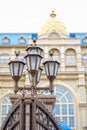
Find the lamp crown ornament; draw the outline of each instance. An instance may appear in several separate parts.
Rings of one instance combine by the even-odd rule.
[[[16,58],[17,57],[18,57],[20,53],[20,51],[15,51]]]
[[[50,57],[54,56],[53,55],[53,52],[51,52],[53,51],[49,52]]]
[[[32,38],[34,45],[36,43],[37,39],[38,38]]]

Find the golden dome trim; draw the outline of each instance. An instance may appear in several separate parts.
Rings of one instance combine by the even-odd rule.
[[[54,9],[50,15],[52,17],[56,17],[56,15],[54,11]]]
[[[50,17],[48,21],[43,25],[38,34],[40,35],[38,36],[42,35],[52,32],[53,30],[57,30],[55,31],[64,35],[67,35],[68,37],[69,33],[68,34],[67,30],[63,23],[58,19],[57,18],[55,13],[54,12],[53,10],[52,13],[51,12]]]

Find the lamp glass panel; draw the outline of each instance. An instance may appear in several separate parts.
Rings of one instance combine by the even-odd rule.
[[[28,72],[28,76],[31,83],[32,81],[32,77],[30,73],[31,72]]]
[[[32,56],[30,57],[31,61],[30,60],[31,64],[31,70],[36,70],[35,66],[36,68],[36,56]]]
[[[29,53],[30,55],[31,51],[30,47],[27,51],[28,55]]]
[[[41,55],[41,50],[39,49],[37,49],[39,55]]]
[[[48,69],[48,63],[45,63],[45,71],[47,76],[49,76],[49,70],[48,72],[49,67]]]
[[[24,65],[25,64],[21,63],[20,64],[19,76],[21,77],[23,72]]]
[[[39,56],[37,56],[37,61],[36,70],[38,70],[40,66],[41,61],[41,57]]]
[[[19,63],[14,63],[14,76],[20,76],[18,75],[19,67]]]
[[[30,57],[28,56],[27,55],[26,60],[28,71],[30,71]]]
[[[9,67],[10,65],[10,70],[12,77],[13,75],[13,63],[10,63]]]
[[[58,63],[55,63],[55,69],[54,76],[56,76],[58,71]]]
[[[39,82],[41,73],[42,70],[39,68],[37,74],[36,81]]]
[[[50,76],[54,76],[54,62],[49,62],[49,68]]]

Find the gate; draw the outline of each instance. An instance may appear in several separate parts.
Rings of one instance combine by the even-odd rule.
[[[1,128],[1,130],[60,130],[60,128],[57,121],[55,119],[51,112],[49,112],[47,108],[43,105],[43,103],[35,99],[31,99],[30,103],[26,102],[25,99],[21,98],[17,100],[13,106],[12,110],[11,110],[7,116],[7,117],[4,123]]]

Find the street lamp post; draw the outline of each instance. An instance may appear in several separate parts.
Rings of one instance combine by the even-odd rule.
[[[42,68],[40,68],[41,60],[43,58],[42,55],[43,50],[40,47],[36,46],[35,41],[36,43],[36,39],[33,39],[33,45],[31,46],[27,49],[26,48],[27,53],[28,54],[24,57],[26,61],[27,68],[29,79],[31,83],[31,87],[27,87],[23,88],[18,86],[18,82],[22,75],[25,63],[26,62],[21,61],[18,57],[20,52],[16,53],[16,58],[8,63],[10,68],[11,75],[14,81],[15,81],[15,85],[14,88],[15,86],[14,92],[17,93],[19,89],[20,90],[27,90],[29,91],[30,89],[31,93],[32,109],[31,116],[32,120],[31,122],[32,124],[30,129],[33,130],[37,129],[36,128],[35,122],[36,124],[35,117],[36,109],[35,105],[36,95],[35,97],[37,90],[44,90],[49,89],[52,94],[53,92],[53,82],[57,75],[58,69],[58,68],[60,64],[59,62],[54,60],[52,56],[52,54],[50,54],[50,58],[46,61],[43,64],[45,68],[46,75],[50,82],[50,86],[46,88],[44,87],[37,87],[38,82],[39,83],[42,70]],[[21,130],[22,130],[22,126],[21,125]]]

